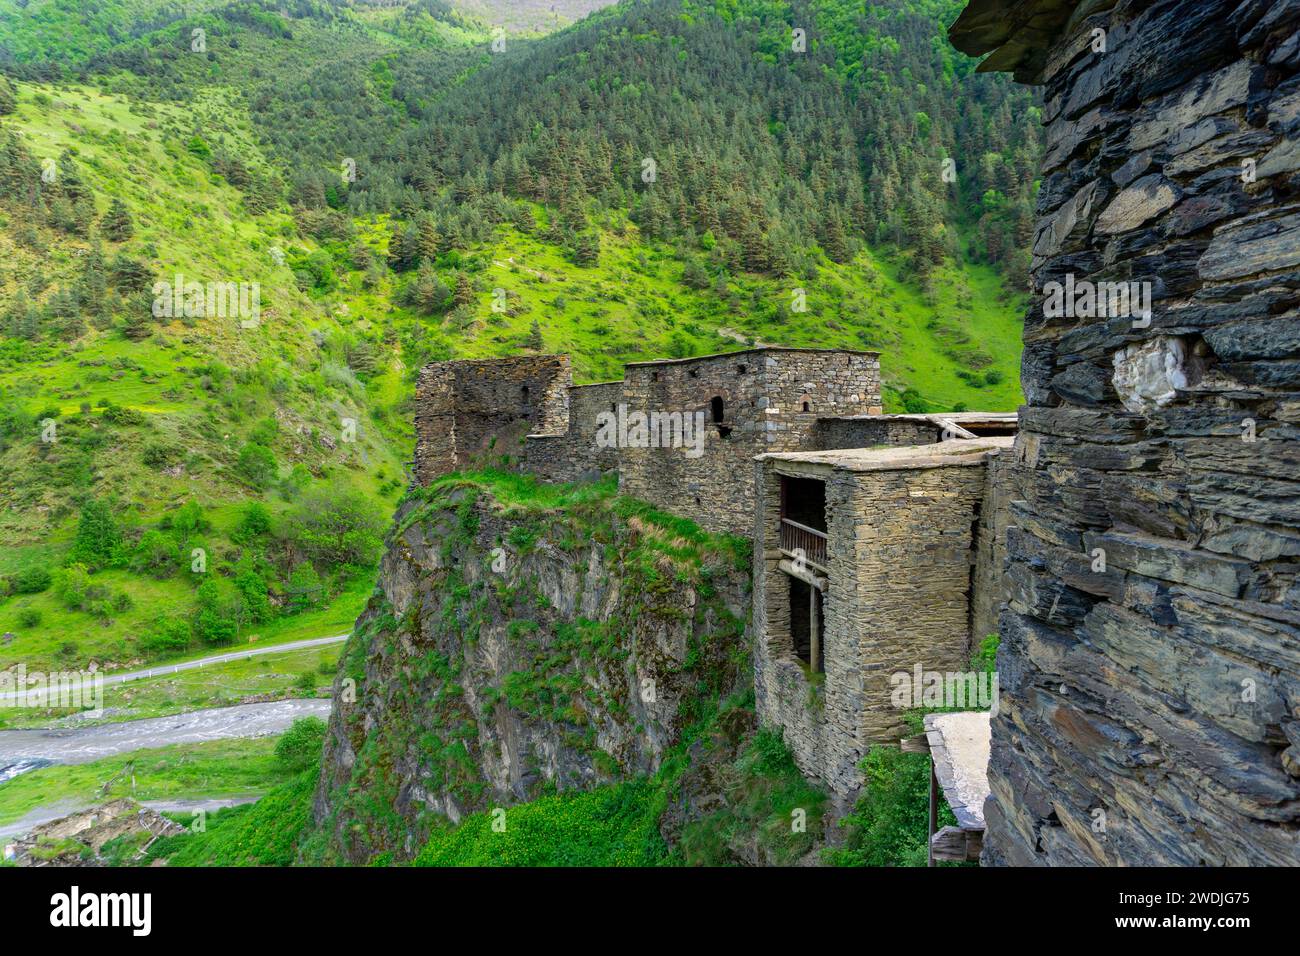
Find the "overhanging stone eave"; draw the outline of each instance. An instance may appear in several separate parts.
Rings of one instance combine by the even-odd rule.
[[[923,445],[803,452],[772,452],[755,456],[755,461],[769,463],[778,473],[828,475],[837,471],[848,472],[903,471],[936,468],[983,466],[990,456],[1012,447],[1015,439],[1007,435],[976,439],[959,439]]]
[[[948,29],[948,38],[956,49],[969,56],[986,58],[977,67],[977,72],[1011,72],[1017,81],[1031,84],[1040,82],[1051,44],[1073,21],[1114,5],[1115,0],[972,0]]]

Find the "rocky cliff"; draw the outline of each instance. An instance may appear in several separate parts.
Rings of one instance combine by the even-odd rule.
[[[432,826],[539,796],[656,772],[687,729],[716,713],[720,701],[749,685],[747,546],[739,541],[712,535],[614,495],[611,482],[572,488],[540,487],[516,476],[484,475],[445,478],[411,493],[397,512],[376,590],[341,658],[314,815],[333,856],[360,863],[385,853],[402,860],[417,852]],[[680,801],[671,827],[682,826]]]

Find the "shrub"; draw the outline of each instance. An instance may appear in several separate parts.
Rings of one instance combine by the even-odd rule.
[[[174,515],[164,519],[160,524],[160,528],[173,530],[180,541],[187,543],[192,536],[206,533],[211,530],[211,523],[204,514],[200,505],[192,500],[185,503]]]
[[[137,573],[147,573],[159,578],[165,578],[175,571],[177,564],[178,547],[176,541],[170,535],[158,530],[150,530],[143,535],[133,551],[130,561],[130,569]]]
[[[31,594],[43,592],[52,585],[52,573],[44,567],[28,567],[16,573],[12,579],[13,593],[18,594]]]
[[[151,656],[163,656],[180,652],[188,648],[193,638],[190,623],[183,619],[159,617],[154,623],[152,628],[141,640],[141,648]]]
[[[275,479],[278,467],[273,451],[263,445],[250,442],[243,447],[235,468],[236,472],[253,487],[262,491]]]
[[[251,562],[245,559],[236,570],[234,584],[240,595],[244,613],[250,621],[257,623],[265,622],[272,617],[272,609],[269,602],[267,583],[260,573],[253,567]]]
[[[18,616],[19,625],[25,628],[35,628],[41,623],[42,617],[42,613],[39,609],[28,607],[20,610]]]
[[[112,565],[120,558],[122,547],[121,535],[107,503],[91,498],[83,504],[74,541],[67,558],[67,563],[84,565],[87,570],[93,571]]]
[[[263,536],[271,530],[271,516],[265,506],[258,502],[251,502],[245,506],[241,513],[240,521],[232,536],[232,540],[239,544],[246,544]]]
[[[315,765],[320,759],[324,739],[327,728],[325,723],[319,718],[312,716],[297,719],[278,741],[275,748],[275,756],[288,771],[295,772],[305,770]],[[310,680],[310,673],[306,675]]]
[[[142,462],[148,467],[161,469],[170,467],[179,462],[183,456],[182,450],[175,446],[159,442],[152,442],[145,445],[141,453]]]
[[[359,492],[343,486],[335,485],[310,490],[288,518],[288,536],[314,564],[331,568],[366,567],[373,563],[380,547],[383,524],[377,507]]]
[[[65,607],[71,610],[81,610],[90,598],[90,576],[85,564],[75,563],[57,571],[55,575],[54,590],[55,595]]]
[[[312,564],[304,561],[294,568],[285,590],[286,602],[286,610],[291,614],[310,609],[319,603],[324,593],[324,588],[320,578]]]
[[[236,632],[236,625],[228,617],[219,606],[220,597],[216,582],[209,578],[201,584],[196,593],[197,605],[193,622],[193,631],[198,638],[205,643],[215,645],[228,643],[234,639]]]

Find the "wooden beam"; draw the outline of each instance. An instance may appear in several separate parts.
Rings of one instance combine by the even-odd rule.
[[[934,771],[934,763],[931,759],[931,769],[929,791],[927,858],[927,867],[935,867],[934,840],[936,835],[938,808],[938,781]]]
[[[928,754],[930,750],[928,739],[926,734],[922,733],[911,737],[900,739],[900,750],[905,753],[924,753]]]
[[[929,842],[930,860],[958,862],[978,862],[982,846],[983,831],[973,830],[965,830],[955,826],[945,826],[932,835]]]

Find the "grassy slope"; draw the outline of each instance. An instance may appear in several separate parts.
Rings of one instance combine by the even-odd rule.
[[[577,266],[539,237],[503,225],[496,243],[469,254],[482,265],[475,321],[459,329],[394,306],[390,319],[418,321],[458,357],[506,355],[524,348],[533,320],[538,321],[546,350],[571,352],[578,382],[605,381],[621,377],[623,363],[650,358],[735,350],[757,341],[778,345],[880,349],[890,411],[902,411],[897,396],[907,387],[915,388],[935,410],[950,410],[957,402],[981,410],[1012,410],[1020,404],[1019,365],[1021,299],[1006,293],[997,272],[986,266],[959,262],[935,271],[936,301],[929,304],[892,257],[866,254],[849,264],[824,263],[814,277],[783,281],[747,273],[731,281],[724,296],[712,289],[696,290],[681,284],[683,265],[667,246],[639,242],[635,225],[615,219],[601,233],[601,260],[591,267]],[[365,293],[355,273],[334,297],[357,313],[373,315],[388,307],[395,286],[405,279],[390,279]],[[1000,384],[975,387],[957,374],[973,367],[964,354],[976,348],[993,360],[977,370],[1000,372]],[[387,251],[386,232],[380,222],[362,225],[362,236],[376,251]],[[807,312],[797,313],[791,309],[796,287],[805,291]],[[507,290],[507,312],[493,312],[493,292]],[[542,223],[547,212],[538,206],[534,214]],[[959,292],[970,304],[958,306]]]
[[[107,686],[103,690],[104,717],[97,719],[77,719],[76,726],[164,716],[205,708],[232,706],[253,698],[261,700],[319,696],[329,691],[334,676],[339,647],[327,646],[252,657],[124,684]],[[0,729],[59,726],[59,718],[69,716],[73,711],[37,709],[0,709]],[[310,688],[299,685],[310,680]]]
[[[87,806],[126,796],[139,800],[186,799],[258,794],[284,783],[290,777],[274,756],[275,738],[225,740],[144,750],[82,764],[50,766],[26,773],[0,786],[0,824],[16,820],[38,807],[64,800]],[[102,789],[109,780],[115,781],[107,792]]]
[[[292,240],[292,222],[284,212],[250,217],[239,194],[183,148],[178,131],[196,118],[174,107],[138,108],[89,88],[58,89],[22,84],[20,110],[11,120],[37,158],[56,157],[71,148],[82,176],[98,194],[102,214],[109,196],[124,199],[135,218],[136,235],[126,243],[105,245],[106,258],[118,251],[151,258],[157,276],[261,283],[263,316],[259,328],[246,331],[233,318],[164,323],[146,340],[131,343],[112,330],[92,330],[76,344],[39,346],[40,361],[0,357],[0,395],[34,411],[58,408],[64,437],[107,426],[78,409],[108,401],[145,413],[144,426],[113,428],[107,445],[86,462],[90,480],[79,489],[63,479],[80,454],[72,440],[44,448],[38,441],[18,442],[0,456],[9,479],[1,489],[0,574],[32,565],[57,566],[75,528],[74,495],[92,488],[125,504],[124,524],[150,525],[189,499],[200,503],[214,523],[214,544],[235,526],[243,502],[261,499],[275,513],[288,503],[246,487],[231,471],[243,437],[255,422],[274,415],[281,425],[275,447],[283,475],[298,462],[321,478],[338,477],[391,506],[406,455],[404,434],[370,416],[371,399],[364,386],[325,380],[311,331],[330,333],[349,320],[334,320],[296,289],[291,273],[270,255],[271,246],[315,248]],[[191,605],[193,585],[184,575],[161,581],[120,572],[105,572],[96,579],[130,592],[136,605],[106,628],[85,615],[61,611],[50,594],[14,598],[0,605],[0,629],[19,634],[19,640],[0,649],[0,666],[15,660],[49,664],[54,648],[70,641],[79,646],[72,660],[107,657],[122,665],[133,657],[132,639],[154,615],[175,613]],[[71,276],[88,244],[49,232],[47,258],[16,242],[13,214],[0,224],[0,253],[5,256],[3,295],[9,298],[35,269],[58,282]],[[304,634],[291,620],[264,629],[285,639],[341,632],[354,616],[359,598],[349,593],[336,612]],[[184,450],[185,473],[176,477],[141,463],[141,450],[148,443],[166,443]],[[242,139],[226,114],[227,141],[255,163],[260,155],[249,139]],[[43,611],[36,634],[18,626],[18,613],[27,606]],[[345,416],[359,421],[357,441],[349,445],[337,440]],[[206,389],[203,371],[214,363],[235,372]],[[206,110],[229,109],[219,96],[208,94]],[[313,433],[336,437],[333,450],[311,437]]]

